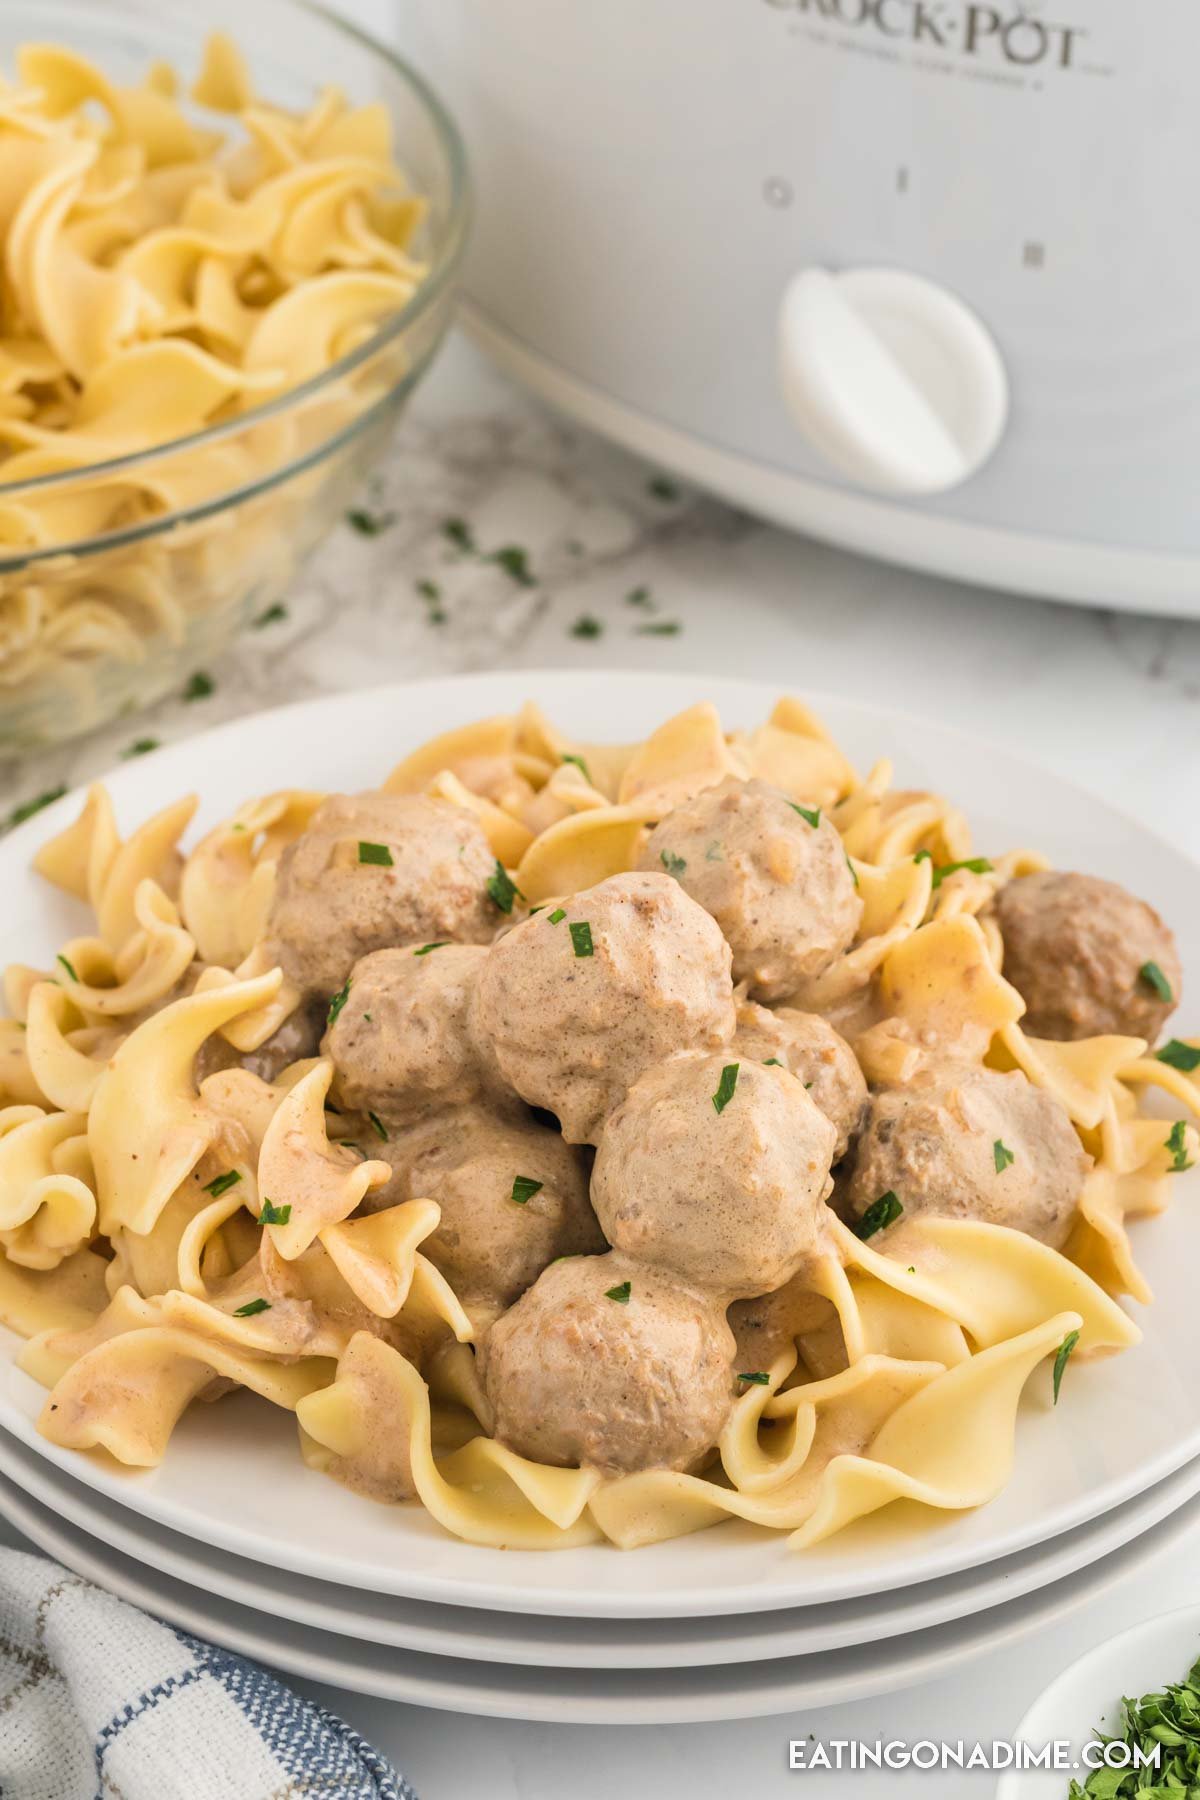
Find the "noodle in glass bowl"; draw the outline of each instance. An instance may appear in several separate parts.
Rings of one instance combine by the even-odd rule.
[[[0,7],[0,750],[12,752],[52,743],[153,703],[279,600],[374,463],[446,332],[470,207],[464,154],[454,123],[423,80],[381,45],[305,0],[209,0],[199,21],[184,0],[15,0]]]

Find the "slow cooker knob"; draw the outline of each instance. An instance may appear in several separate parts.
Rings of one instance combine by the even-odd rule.
[[[837,273],[814,266],[796,274],[785,292],[780,313],[780,355],[783,392],[790,411],[812,446],[836,469],[864,486],[895,494],[932,494],[958,486],[982,466],[1000,439],[1008,412],[1008,381],[994,338],[965,303],[939,285],[904,270],[865,267]]]

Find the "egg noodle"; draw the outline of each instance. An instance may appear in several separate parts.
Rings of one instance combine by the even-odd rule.
[[[15,567],[0,576],[0,687],[15,688],[51,671],[81,674],[98,659],[143,660],[152,636],[179,645],[193,615],[278,590],[321,476],[306,470],[273,492],[156,534],[137,529],[243,491],[298,464],[361,415],[399,377],[399,349],[288,407],[236,429],[241,417],[305,383],[366,342],[415,292],[427,271],[408,249],[426,211],[393,162],[389,113],[380,103],[353,108],[330,87],[302,114],[260,100],[235,46],[217,34],[190,96],[197,107],[233,121],[232,137],[198,123],[182,103],[173,71],[157,64],[141,86],[123,87],[65,47],[29,44],[18,52],[15,84],[0,83],[0,549]],[[117,467],[99,467],[220,426],[230,426],[216,438]],[[70,547],[133,532],[135,540],[89,556],[66,554]],[[62,546],[64,553],[20,565],[20,557]]]
[[[576,743],[533,707],[447,733],[403,760],[384,785],[393,794],[431,794],[470,811],[529,907],[567,897],[634,866],[652,823],[726,777],[759,777],[836,824],[863,903],[857,938],[804,1001],[838,1020],[872,1085],[913,1080],[935,1042],[962,1060],[1022,1075],[1062,1104],[1091,1160],[1064,1254],[1007,1226],[916,1214],[868,1242],[830,1210],[822,1250],[803,1267],[804,1321],[737,1392],[708,1463],[697,1472],[652,1468],[621,1476],[534,1462],[497,1442],[472,1346],[486,1328],[421,1248],[438,1227],[439,1206],[423,1197],[371,1211],[368,1197],[391,1176],[388,1163],[343,1147],[353,1128],[327,1101],[334,1069],[326,1056],[292,1064],[269,1083],[235,1063],[196,1081],[196,1055],[215,1033],[232,1056],[263,1044],[297,1005],[297,994],[266,958],[264,935],[279,857],[311,821],[322,795],[297,789],[250,800],[188,852],[179,845],[197,802],[184,798],[122,839],[105,788],[93,786],[78,820],[37,852],[39,873],[93,910],[94,931],[65,943],[53,969],[9,967],[0,1037],[0,1318],[27,1339],[19,1365],[52,1390],[38,1423],[51,1442],[154,1466],[189,1403],[243,1387],[296,1414],[305,1462],[373,1495],[418,1498],[447,1531],[478,1544],[542,1550],[602,1539],[631,1548],[739,1516],[809,1546],[899,1497],[953,1510],[989,1501],[1009,1479],[1021,1391],[1040,1363],[1121,1350],[1140,1336],[1115,1297],[1150,1298],[1127,1238],[1126,1221],[1164,1209],[1173,1173],[1196,1156],[1195,1128],[1138,1111],[1148,1086],[1194,1118],[1198,1083],[1132,1037],[1037,1042],[1020,1029],[1025,1003],[1001,973],[1002,942],[987,909],[1004,882],[1046,866],[1027,851],[976,859],[964,817],[935,794],[896,791],[886,761],[861,779],[804,705],[786,698],[759,729],[727,735],[713,707],[700,703],[629,748]]]

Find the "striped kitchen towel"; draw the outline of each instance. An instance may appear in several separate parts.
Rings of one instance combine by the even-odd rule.
[[[0,1796],[8,1800],[277,1800],[417,1800],[412,1788],[340,1718],[302,1699],[257,1665],[165,1625],[39,1555],[0,1549]]]

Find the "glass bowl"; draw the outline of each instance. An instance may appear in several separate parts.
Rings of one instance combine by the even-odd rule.
[[[160,58],[191,82],[211,31],[225,31],[238,43],[263,101],[302,111],[327,86],[339,87],[352,105],[382,104],[391,119],[394,160],[429,207],[412,247],[429,271],[410,300],[320,374],[270,401],[191,435],[77,470],[0,483],[0,517],[18,523],[0,543],[0,752],[25,751],[58,741],[154,703],[281,598],[307,555],[334,525],[384,448],[405,403],[427,369],[446,331],[469,211],[465,156],[455,124],[423,79],[379,43],[305,0],[91,0],[0,0],[0,69],[11,73],[15,50],[25,42],[62,44],[83,55],[120,83],[140,82]],[[45,521],[80,516],[79,496],[100,490],[111,495],[167,492],[183,502],[127,526],[109,524],[121,507],[110,508],[102,531],[86,537],[69,528],[57,542]],[[30,501],[36,505],[41,536],[32,549],[18,528]]]

